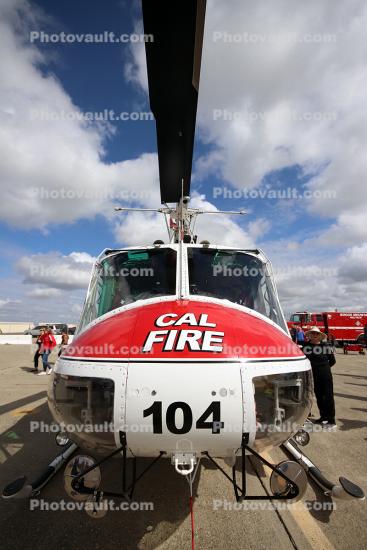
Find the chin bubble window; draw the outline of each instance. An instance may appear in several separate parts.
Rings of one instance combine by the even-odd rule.
[[[253,378],[256,413],[256,435],[255,446],[258,450],[262,450],[269,446],[279,445],[296,432],[306,419],[311,405],[311,371],[298,372],[261,376]]]
[[[62,374],[55,374],[52,385],[49,390],[49,404],[55,418],[64,428],[73,440],[84,448],[100,451],[112,450],[115,446],[113,423],[114,383],[111,379],[70,376]]]

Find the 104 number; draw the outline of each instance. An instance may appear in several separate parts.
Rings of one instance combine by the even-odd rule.
[[[167,409],[166,414],[166,424],[167,428],[171,433],[180,435],[188,433],[191,429],[193,424],[193,414],[191,408],[187,403],[178,401],[170,404]],[[224,423],[220,419],[221,414],[220,401],[213,401],[196,422],[196,429],[211,429],[213,434],[219,434],[221,429],[224,428]],[[158,434],[162,434],[163,427],[162,412],[162,401],[155,401],[151,406],[143,411],[144,418],[151,416],[153,417],[153,433]],[[176,420],[176,411],[182,410],[183,420],[182,427],[177,427]],[[208,421],[209,417],[211,417],[211,421]]]

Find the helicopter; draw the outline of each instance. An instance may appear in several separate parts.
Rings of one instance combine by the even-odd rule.
[[[201,459],[210,460],[227,478],[233,486],[236,499],[299,499],[305,493],[308,472],[325,492],[338,496],[364,498],[363,490],[342,477],[337,484],[329,482],[297,446],[307,444],[309,437],[305,423],[311,409],[313,384],[310,364],[298,345],[292,341],[280,303],[270,261],[262,250],[237,248],[198,240],[195,230],[198,215],[242,215],[246,212],[206,211],[190,207],[190,188],[206,4],[205,0],[183,0],[168,5],[163,1],[142,0],[144,32],[155,39],[145,44],[148,76],[150,105],[156,121],[161,207],[154,209],[116,207],[117,211],[156,211],[164,217],[167,229],[167,243],[157,239],[150,245],[104,250],[95,262],[78,328],[73,341],[58,359],[49,382],[48,401],[53,418],[62,428],[57,440],[66,448],[51,464],[43,476],[30,485],[23,477],[4,489],[2,497],[25,496],[38,491],[78,448],[103,456],[99,461],[85,454],[72,457],[65,469],[65,487],[69,495],[77,500],[90,499],[96,504],[91,514],[98,518],[103,513],[97,506],[106,497],[132,498],[136,484],[159,459],[168,459],[177,472],[188,480],[192,499],[192,487]],[[271,469],[271,495],[247,495],[245,459],[250,453]],[[122,457],[122,492],[101,491],[100,465],[115,456]],[[273,465],[260,453],[282,445],[295,458]],[[138,458],[151,459],[147,467],[137,474]],[[219,458],[232,468],[231,476],[219,465]],[[134,466],[129,480],[128,463],[131,459]],[[241,481],[237,480],[239,462]]]

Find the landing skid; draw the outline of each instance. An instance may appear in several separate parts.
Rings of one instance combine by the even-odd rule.
[[[287,467],[296,463],[287,462],[287,464],[284,462],[276,466],[270,463],[253,449],[248,446],[248,434],[243,434],[241,448],[241,486],[237,485],[236,474],[236,466],[232,466],[232,477],[230,477],[220,465],[206,452],[204,454],[230,482],[233,486],[235,497],[237,502],[241,502],[245,500],[298,500],[303,496],[306,487],[305,480],[304,472],[299,467],[291,470],[291,474],[286,475]],[[268,467],[272,470],[272,477],[273,483],[271,483],[273,495],[248,495],[246,484],[246,470],[245,465],[246,455],[246,451],[257,458],[260,462]],[[282,479],[282,483],[278,482]]]
[[[43,487],[51,480],[58,470],[62,467],[75,451],[78,448],[76,444],[70,442],[63,450],[48,466],[44,472],[35,480],[30,484],[26,476],[21,477],[8,484],[2,491],[2,498],[7,499],[26,499],[38,495]]]
[[[99,461],[94,463],[88,468],[74,476],[71,482],[71,486],[75,494],[83,495],[87,498],[90,497],[90,500],[96,504],[96,510],[105,497],[121,499],[131,502],[136,485],[149,470],[161,459],[165,452],[161,451],[158,456],[153,459],[139,475],[137,475],[137,458],[133,456],[132,480],[128,485],[127,480],[127,453],[126,434],[120,431],[120,436],[121,446]],[[101,491],[97,487],[89,487],[84,484],[84,479],[89,473],[98,468],[104,463],[114,456],[122,452],[123,465],[122,472],[122,492]]]
[[[229,481],[233,487],[237,503],[244,500],[280,500],[295,501],[302,497],[306,488],[303,475],[307,474],[322,490],[324,494],[335,498],[364,500],[365,496],[363,490],[345,477],[339,477],[339,483],[334,483],[328,480],[315,465],[299,448],[293,439],[286,441],[282,446],[283,450],[292,456],[296,462],[286,461],[274,466],[253,449],[248,446],[248,435],[243,433],[241,448],[241,475],[240,486],[237,482],[236,467],[232,466],[232,477],[220,466],[208,452],[203,453]],[[126,434],[121,432],[121,446],[110,454],[83,471],[76,474],[71,481],[71,486],[74,492],[98,503],[105,497],[124,499],[131,503],[136,485],[146,474],[166,453],[162,451],[137,476],[137,458],[133,456],[131,482],[127,482],[127,455]],[[41,476],[30,484],[25,476],[21,477],[10,483],[3,489],[2,498],[7,499],[20,498],[29,498],[39,494],[42,488],[46,485],[77,449],[77,444],[69,443],[63,450],[48,466]],[[96,487],[84,485],[85,476],[118,453],[122,454],[123,463],[122,472],[122,492],[101,491]],[[248,495],[246,484],[246,470],[245,466],[246,452],[254,456],[263,464],[272,470],[270,484],[273,495]]]
[[[247,445],[248,435],[244,434],[242,439],[241,452],[241,487],[237,484],[235,467],[232,468],[232,476],[231,478],[207,451],[203,453],[233,485],[236,501],[249,500],[289,500],[301,498],[303,495],[307,484],[302,479],[302,473],[305,479],[307,479],[303,469],[294,462],[284,462],[277,466],[272,465],[259,454]],[[136,463],[137,459],[133,457],[133,473],[131,482],[127,487],[127,476],[126,453],[127,451],[125,434],[121,434],[121,439],[122,445],[112,453],[98,462],[93,464],[89,467],[74,477],[71,483],[72,489],[78,494],[91,496],[97,504],[101,503],[102,499],[107,497],[124,499],[130,502],[132,498],[135,487],[138,482],[157,461],[166,453],[161,451],[157,457],[152,460],[139,476],[136,476]],[[85,476],[118,453],[122,453],[123,457],[122,482],[122,492],[113,492],[100,490],[96,487],[89,487],[85,486],[84,481]],[[275,487],[272,495],[247,495],[246,490],[246,480],[245,457],[246,451],[257,457],[261,462],[270,468],[275,476],[272,486]],[[288,472],[286,468],[290,465],[294,465]],[[186,477],[193,472],[189,469]]]
[[[282,445],[283,449],[289,454],[302,466],[309,477],[320,487],[324,494],[333,498],[346,499],[355,499],[364,500],[365,496],[363,491],[360,487],[344,477],[339,477],[339,483],[334,483],[328,480],[309,458],[303,453],[301,451],[294,440],[290,439]]]

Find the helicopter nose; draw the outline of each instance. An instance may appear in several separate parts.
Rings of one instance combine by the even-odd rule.
[[[290,436],[309,411],[310,364],[300,349],[279,326],[253,311],[212,302],[171,300],[114,312],[97,321],[77,337],[60,358],[55,369],[53,391],[50,402],[56,414],[66,417],[78,408],[72,404],[82,396],[81,388],[87,393],[96,388],[97,405],[100,388],[109,395],[109,401],[102,401],[114,423],[114,438],[117,446],[122,432],[126,433],[128,446],[136,456],[154,456],[162,450],[168,454],[209,452],[216,456],[232,456],[240,446],[242,435],[247,433],[250,442],[261,447],[279,444]],[[93,411],[93,404],[88,419],[107,417],[101,404]],[[81,403],[84,416],[86,407]]]
[[[166,360],[168,355],[172,359],[254,359],[262,360],[280,358],[301,359],[305,357],[300,349],[280,327],[262,315],[249,309],[210,302],[198,301],[179,301],[175,300],[136,307],[109,315],[95,323],[77,337],[63,355],[95,358],[124,359],[131,363],[143,359],[151,360],[155,359]]]

